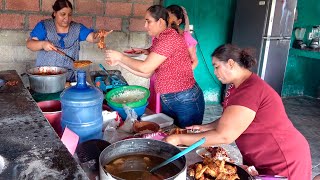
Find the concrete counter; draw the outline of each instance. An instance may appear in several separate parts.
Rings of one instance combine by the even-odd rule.
[[[0,179],[88,179],[84,171],[68,151],[59,138],[49,123],[45,118],[27,89],[23,85],[21,80],[16,71],[12,70],[0,71],[0,79],[6,80],[7,84],[0,88]]]

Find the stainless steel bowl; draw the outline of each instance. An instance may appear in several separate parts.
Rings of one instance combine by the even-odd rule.
[[[113,160],[127,155],[150,155],[160,157],[164,159],[167,159],[182,151],[174,146],[170,144],[160,141],[151,139],[137,138],[132,139],[123,140],[112,144],[105,148],[101,153],[99,159],[99,163],[100,179],[103,180],[122,180],[122,179],[111,174],[103,167]],[[177,180],[181,179],[186,180],[186,168],[187,170],[186,160],[185,156],[183,156],[172,163],[181,171],[177,174],[171,174],[173,175],[165,180]],[[123,167],[123,169],[119,171],[134,171],[141,167],[133,162],[126,162],[126,165],[120,167]]]
[[[59,67],[56,67],[45,66],[41,67],[37,67],[27,70],[27,73],[29,77],[30,84],[30,88],[34,91],[40,93],[54,93],[62,91],[65,87],[66,79],[67,69]]]

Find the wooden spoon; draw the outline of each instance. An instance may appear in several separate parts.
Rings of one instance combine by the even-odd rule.
[[[91,64],[93,62],[89,60],[76,60],[62,51],[58,49],[54,51],[58,52],[60,54],[65,56],[69,58],[73,61],[74,65],[74,68],[82,68],[87,66]]]

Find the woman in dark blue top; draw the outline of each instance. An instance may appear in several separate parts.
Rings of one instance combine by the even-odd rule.
[[[96,32],[92,29],[90,29],[79,23],[72,21],[72,5],[69,0],[56,0],[53,7],[52,19],[48,19],[40,21],[35,27],[30,34],[30,37],[27,41],[27,48],[33,51],[39,51],[37,57],[36,66],[54,66],[63,67],[69,69],[69,72],[67,77],[67,81],[74,81],[73,69],[74,69],[72,60],[54,51],[58,49],[64,52],[75,59],[79,59],[80,41],[87,41],[93,43],[97,43],[101,37],[107,36],[111,31],[107,32],[106,30],[100,30]]]

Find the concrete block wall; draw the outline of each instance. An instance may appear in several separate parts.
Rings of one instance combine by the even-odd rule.
[[[144,17],[146,9],[153,4],[159,4],[160,0],[70,0],[73,5],[73,20],[82,23],[86,26],[95,29],[100,29],[115,30],[107,37],[106,42],[108,48],[122,51],[131,47],[137,47],[144,48],[150,46],[150,38],[146,33],[144,29]],[[55,0],[0,0],[0,70],[15,70],[20,74],[25,73],[27,69],[33,67],[36,59],[36,52],[33,52],[26,48],[25,44],[30,32],[39,21],[43,19],[50,18],[52,13],[52,6]],[[144,78],[138,77],[119,67],[108,67],[104,61],[104,52],[97,48],[97,45],[85,42],[82,42],[81,46],[80,55],[80,60],[90,60],[94,62],[90,67],[90,71],[100,70],[97,64],[102,63],[108,69],[119,69],[130,85],[136,85],[149,86],[149,80]],[[23,81],[28,85],[27,77],[23,77]],[[139,57],[142,59],[145,57]]]

